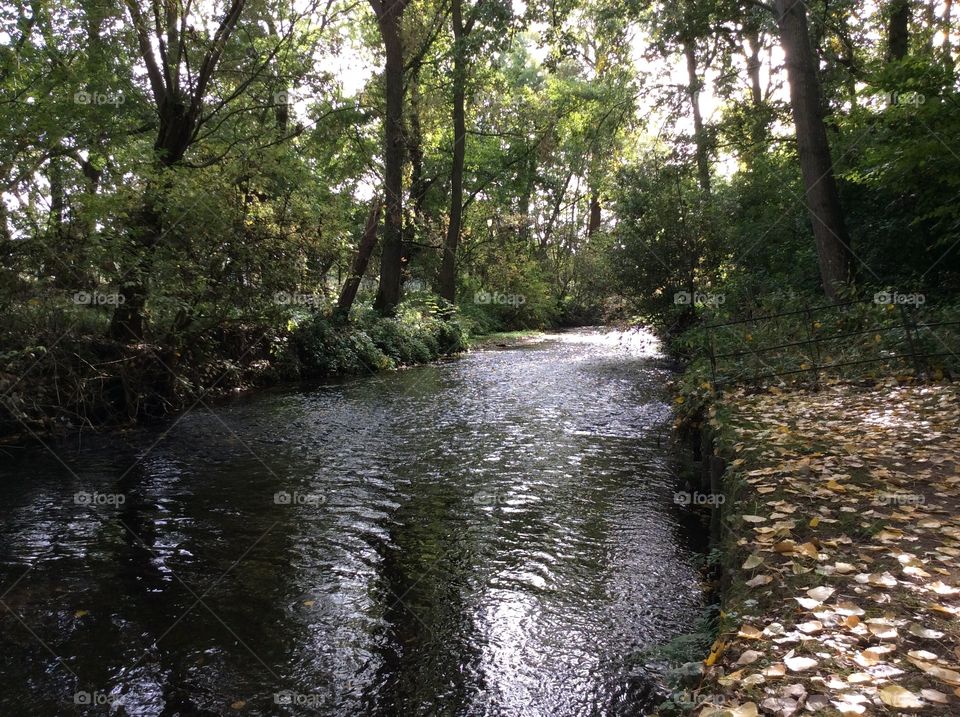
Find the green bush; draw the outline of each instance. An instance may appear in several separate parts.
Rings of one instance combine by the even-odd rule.
[[[441,356],[458,353],[466,349],[466,332],[456,317],[443,318],[434,314],[435,309],[428,307],[415,308],[405,304],[398,318],[382,318],[369,313],[361,316],[355,325],[346,326],[332,322],[326,315],[316,314],[294,329],[293,341],[305,375],[322,377],[340,374],[357,374],[391,368],[397,365],[410,365],[432,361]]]
[[[412,328],[397,319],[379,319],[368,325],[367,330],[374,344],[386,355],[392,358],[398,365],[409,365],[432,360],[433,356],[428,348]]]
[[[462,319],[467,332],[472,336],[478,336],[505,331],[507,327],[501,317],[490,310],[487,306],[475,303],[471,300],[462,302],[458,307],[458,311]]]
[[[364,331],[335,325],[327,317],[318,313],[294,330],[294,340],[305,375],[320,377],[345,374],[357,374],[389,368],[393,365],[388,357]]]
[[[465,351],[468,347],[467,332],[462,323],[457,318],[447,319],[435,318],[431,324],[432,331],[429,335],[436,342],[438,355],[451,355]]]

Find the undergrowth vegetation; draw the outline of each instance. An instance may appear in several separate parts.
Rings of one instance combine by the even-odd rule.
[[[11,433],[122,423],[142,418],[160,416],[224,392],[284,382],[366,374],[429,361],[466,350],[468,334],[457,314],[440,306],[436,301],[414,296],[403,304],[395,318],[379,317],[368,311],[348,322],[337,322],[328,308],[292,309],[279,313],[269,322],[240,321],[205,327],[198,323],[170,348],[161,338],[128,345],[103,337],[107,315],[94,308],[70,306],[37,308],[32,324],[24,320],[25,312],[18,314],[19,324],[4,326],[0,356],[0,390],[6,395],[0,432]]]

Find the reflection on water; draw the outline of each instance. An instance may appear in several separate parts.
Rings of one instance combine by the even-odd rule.
[[[162,427],[55,448],[8,449],[0,474],[0,591],[7,609],[0,613],[0,713],[22,715],[85,714],[174,715],[640,715],[647,709],[652,678],[630,656],[687,629],[701,601],[686,539],[673,506],[664,380],[648,335],[582,331],[546,337],[536,344],[309,390],[261,395],[185,416]]]

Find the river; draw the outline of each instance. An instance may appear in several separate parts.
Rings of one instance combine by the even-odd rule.
[[[671,417],[665,385],[669,375],[649,334],[577,330],[504,350],[478,351],[455,360],[315,387],[262,392],[199,406],[164,423],[114,435],[87,435],[41,446],[0,448],[0,714],[21,717],[60,715],[403,715],[526,716],[643,715],[649,710],[656,676],[637,654],[690,629],[703,601],[686,519],[672,501],[676,469],[669,438]]]

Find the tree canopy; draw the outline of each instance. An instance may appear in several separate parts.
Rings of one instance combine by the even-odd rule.
[[[223,341],[224,326],[272,327],[282,333],[311,314],[332,315],[338,295],[343,321],[371,309],[391,318],[421,299],[481,330],[641,316],[687,325],[697,313],[697,301],[678,306],[675,294],[723,293],[726,305],[745,312],[763,296],[799,293],[830,298],[892,286],[916,291],[957,289],[959,220],[956,22],[949,3],[896,0],[869,3],[736,0],[613,3],[606,0],[372,0],[368,3],[237,0],[222,2],[64,0],[0,7],[0,164],[2,171],[0,301],[13,320],[3,340],[11,356],[75,326],[74,334],[177,351],[201,341]]]

